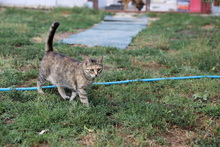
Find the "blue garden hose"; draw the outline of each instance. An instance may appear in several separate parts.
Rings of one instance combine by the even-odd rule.
[[[92,83],[95,85],[109,85],[120,84],[124,84],[134,82],[149,82],[165,80],[178,80],[195,79],[207,78],[216,79],[220,79],[220,76],[216,75],[208,75],[204,76],[193,76],[181,77],[177,77],[161,78],[145,79],[128,80],[122,81],[106,82]],[[8,91],[15,90],[19,91],[32,90],[37,90],[37,87],[25,87],[23,88],[0,88],[0,91]],[[50,86],[44,86],[41,88],[55,88],[56,86],[57,85],[54,85]]]

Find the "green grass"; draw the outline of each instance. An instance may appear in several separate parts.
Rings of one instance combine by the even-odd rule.
[[[201,79],[197,80],[161,81],[148,83],[140,82],[126,84],[105,86],[101,85],[94,85],[88,90],[91,107],[85,108],[78,99],[74,102],[62,101],[56,89],[47,89],[45,95],[40,95],[35,91],[20,91],[0,92],[0,146],[172,146],[218,146],[220,142],[220,125],[219,121],[220,111],[220,79]],[[164,14],[150,13],[146,15],[159,18],[136,36],[128,48],[124,50],[108,47],[96,47],[90,48],[79,46],[72,46],[54,43],[54,50],[81,60],[86,56],[95,57],[104,56],[105,71],[95,82],[150,78],[201,75],[219,75],[220,69],[220,30],[220,17],[183,14]],[[84,8],[59,8],[51,10],[36,10],[12,8],[0,8],[0,87],[35,87],[38,74],[40,61],[44,54],[44,39],[50,26],[53,21],[58,21],[62,24],[58,29],[55,37],[68,32],[75,32],[79,29],[86,29],[99,22],[103,19],[105,12],[92,10]],[[45,134],[39,135],[40,131],[50,129]]]

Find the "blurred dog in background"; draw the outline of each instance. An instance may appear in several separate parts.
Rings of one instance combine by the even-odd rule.
[[[128,5],[131,1],[133,3],[131,4],[135,6],[134,7],[138,9],[140,12],[141,10],[145,4],[144,3],[142,0],[120,0],[119,2],[123,3],[124,5],[124,10],[127,10],[128,9]]]

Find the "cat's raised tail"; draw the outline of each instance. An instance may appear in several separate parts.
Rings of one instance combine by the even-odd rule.
[[[59,22],[56,22],[52,23],[52,24],[49,31],[48,36],[46,40],[45,52],[53,51],[53,41],[54,35],[56,31],[56,30],[60,24]]]

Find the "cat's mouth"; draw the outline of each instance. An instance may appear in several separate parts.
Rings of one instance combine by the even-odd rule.
[[[98,75],[91,75],[92,78],[94,78],[98,77]]]

